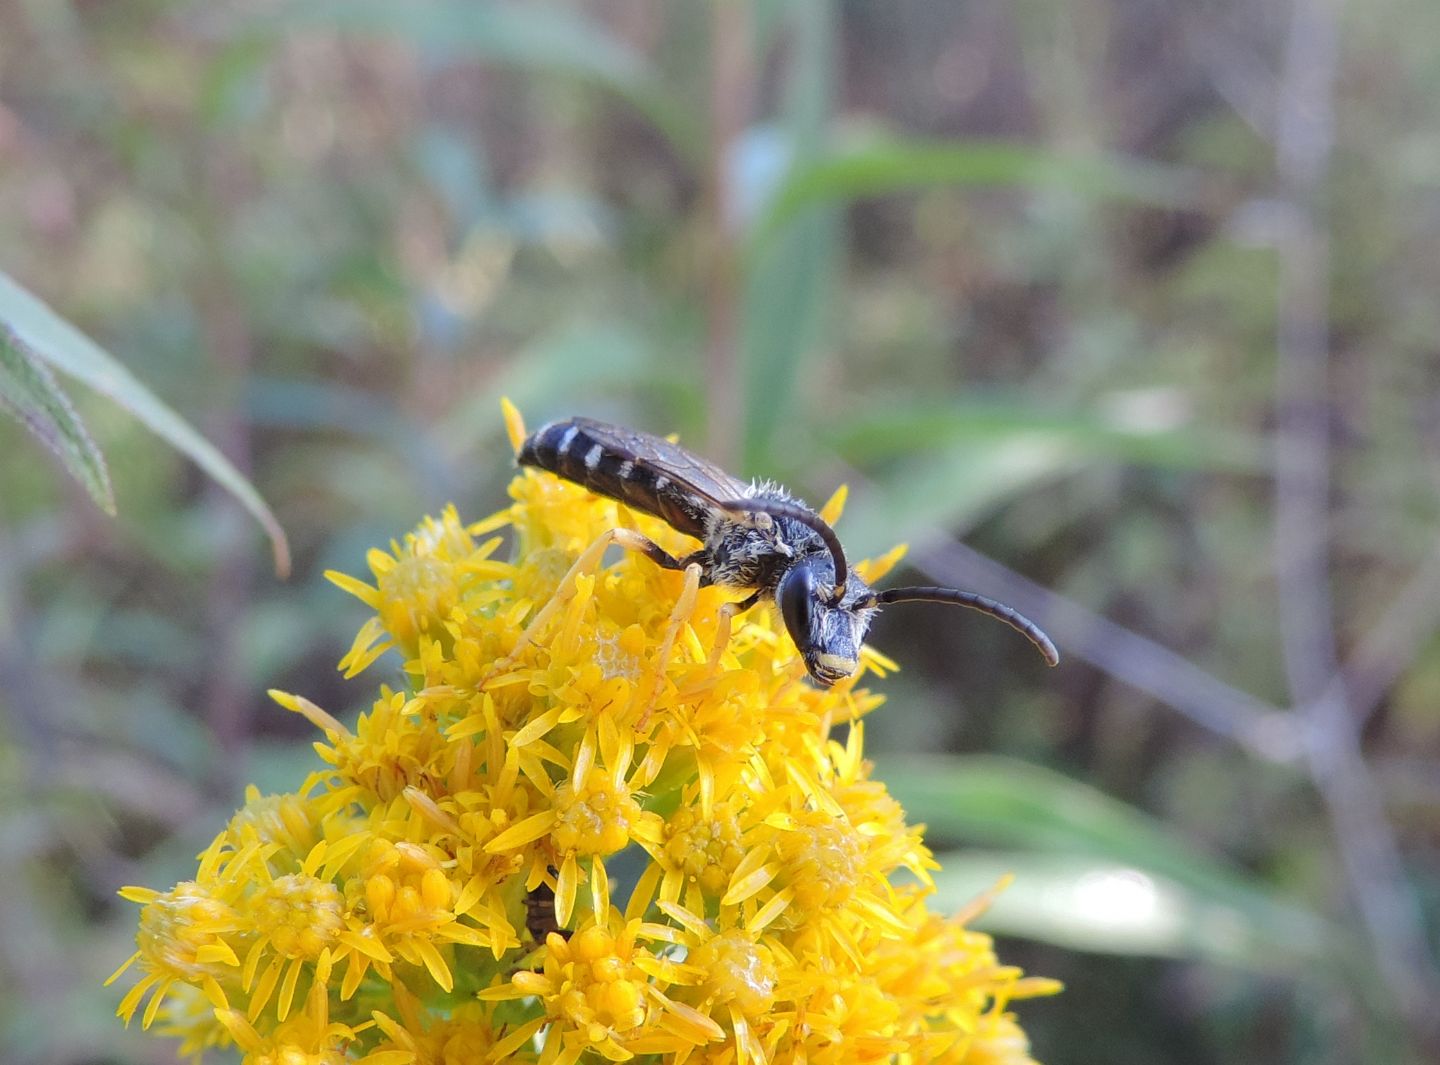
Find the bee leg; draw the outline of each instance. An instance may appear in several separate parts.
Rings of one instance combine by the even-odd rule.
[[[713,672],[719,665],[719,661],[730,640],[732,619],[748,610],[758,602],[762,593],[758,590],[744,600],[723,605],[719,610],[715,641],[706,666]]]
[[[693,562],[685,567],[683,589],[672,610],[661,645],[655,668],[651,671],[643,710],[635,725],[636,732],[645,728],[653,711],[676,638],[684,625],[688,622],[694,610],[697,592],[701,582],[702,566]]]
[[[613,530],[614,542],[625,549],[639,553],[644,555],[661,568],[672,570],[684,570],[692,560],[693,555],[682,559],[675,557],[641,534],[631,529],[622,528]]]
[[[628,529],[612,529],[602,534],[579,556],[562,578],[550,600],[530,621],[509,653],[495,663],[477,685],[477,689],[483,689],[492,678],[508,670],[518,659],[520,655],[573,595],[576,587],[576,578],[597,568],[606,549],[613,544],[645,555],[663,567],[669,569],[683,569],[684,561],[675,558],[638,532]]]

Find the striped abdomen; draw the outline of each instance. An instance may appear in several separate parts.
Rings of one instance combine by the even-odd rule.
[[[552,889],[542,883],[526,894],[524,901],[526,913],[526,927],[535,943],[543,945],[546,941],[547,936],[553,932],[568,940],[572,932],[560,927],[555,910],[555,897]]]
[[[663,464],[664,456],[658,445],[673,446],[682,457],[689,454],[664,440],[581,419],[568,419],[547,424],[525,440],[517,456],[518,463],[545,470],[662,520],[679,531],[703,540],[706,536],[705,516],[709,509],[704,500],[696,496],[679,476]]]

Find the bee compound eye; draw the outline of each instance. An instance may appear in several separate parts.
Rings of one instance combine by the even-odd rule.
[[[778,598],[783,620],[793,640],[803,650],[810,628],[815,598],[815,581],[809,566],[797,565],[781,581]]]

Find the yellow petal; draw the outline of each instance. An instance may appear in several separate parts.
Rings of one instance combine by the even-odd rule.
[[[358,598],[368,606],[378,610],[381,604],[381,598],[378,589],[355,578],[345,573],[333,570],[328,570],[323,573],[325,578],[344,591]]]
[[[430,940],[417,936],[412,941],[413,948],[438,986],[447,993],[453,989],[453,977],[445,960]]]
[[[549,1020],[546,1016],[542,1016],[525,1024],[508,1034],[491,1048],[490,1060],[500,1062],[508,1061],[526,1044],[530,1041]],[[482,991],[481,998],[485,997]]]
[[[573,912],[578,885],[579,870],[575,854],[568,854],[562,863],[557,878],[555,892],[555,910],[558,923],[563,927],[568,926]]]
[[[763,1046],[750,1026],[744,1014],[732,1003],[729,1008],[729,1012],[735,1037],[736,1047],[736,1065],[748,1065],[752,1062],[762,1065],[768,1060]]]
[[[650,861],[637,881],[626,906],[625,913],[627,920],[636,919],[644,915],[655,897],[656,890],[663,874],[659,864]]]
[[[683,907],[671,902],[662,901],[657,905],[660,910],[687,931],[698,937],[705,938],[710,935],[710,928],[706,921],[700,916]]]
[[[508,397],[502,396],[500,401],[502,414],[507,434],[512,448],[515,452],[519,451],[527,436],[522,414]]]
[[[590,869],[592,910],[598,922],[606,920],[609,913],[610,901],[608,878],[604,864],[599,856],[595,856],[592,860]]]
[[[725,1035],[724,1031],[713,1019],[696,1009],[683,1003],[670,999],[654,989],[649,988],[653,998],[657,1001],[664,1011],[680,1022],[678,1032],[695,1042],[702,1042],[723,1039]],[[667,1025],[672,1030],[678,1029]]]
[[[903,558],[907,553],[908,545],[901,543],[882,555],[874,559],[864,560],[856,564],[856,569],[860,576],[868,583],[874,583],[884,578]]]
[[[553,729],[558,722],[563,711],[563,707],[556,706],[542,713],[512,735],[509,739],[509,745],[513,748],[523,748],[537,740]]]
[[[277,1019],[283,1022],[288,1015],[292,1006],[295,991],[302,966],[298,959],[295,959],[287,969],[280,990],[280,994],[277,1006]]]
[[[735,905],[755,895],[771,882],[779,872],[778,866],[767,864],[742,877],[733,878],[722,901],[722,905]]]
[[[838,523],[848,497],[848,488],[847,484],[841,484],[835,490],[819,511],[819,515],[823,521],[832,526]]]
[[[530,816],[518,822],[489,841],[484,848],[487,853],[498,853],[502,851],[515,849],[542,837],[548,833],[557,821],[556,811],[548,810]]]
[[[745,922],[746,931],[756,935],[776,919],[786,908],[793,899],[794,895],[793,889],[785,888],[777,893],[770,899]]]

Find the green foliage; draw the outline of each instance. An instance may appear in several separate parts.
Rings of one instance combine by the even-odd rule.
[[[0,326],[20,343],[11,348],[20,357],[22,343],[31,360],[42,359],[109,398],[199,465],[239,501],[257,519],[271,539],[277,573],[288,574],[290,566],[289,547],[281,525],[254,487],[220,451],[146,387],[122,364],[9,277],[0,272]],[[35,382],[49,387],[56,409],[69,416],[63,431],[79,435],[54,444],[99,504],[111,514],[115,508],[103,462],[49,376],[36,375],[29,381],[15,377],[16,392],[6,396],[26,410],[24,388]]]
[[[927,142],[881,139],[870,137],[791,169],[757,228],[757,239],[763,242],[797,212],[813,204],[884,196],[933,186],[1016,187],[1047,188],[1081,196],[1177,208],[1198,206],[1202,185],[1197,173],[1119,157],[1067,156],[1056,151],[1005,142]]]
[[[103,456],[65,395],[46,366],[20,338],[0,320],[0,406],[14,414],[33,436],[60,457],[67,469],[84,487],[98,506],[113,517],[115,510],[114,497]]]
[[[1281,263],[1274,246],[1296,220],[1276,174],[1272,91],[1291,18],[1261,5],[1224,12],[1114,0],[1085,5],[846,4],[816,0],[626,5],[308,0],[208,8],[158,0],[132,5],[21,4],[0,8],[0,243],[17,284],[0,274],[0,394],[105,507],[107,465],[120,515],[111,523],[63,483],[12,419],[0,425],[0,848],[9,858],[0,934],[0,1036],[33,1061],[146,1060],[114,1034],[98,979],[129,951],[131,913],[108,902],[120,882],[171,883],[248,781],[286,778],[274,768],[313,738],[265,703],[268,686],[301,691],[342,716],[358,696],[333,675],[355,615],[317,576],[329,567],[361,572],[365,553],[453,499],[467,517],[497,509],[511,468],[496,401],[510,394],[533,423],[578,411],[671,433],[749,476],[774,476],[814,502],[851,483],[841,534],[855,555],[952,533],[1065,597],[1053,613],[1065,665],[1045,672],[985,620],[923,608],[883,613],[874,642],[902,663],[867,739],[890,754],[881,773],[946,847],[943,889],[954,903],[1015,872],[990,912],[1027,969],[1064,978],[1071,991],[1024,1014],[1042,1061],[1434,1061],[1434,1040],[1394,992],[1400,967],[1369,934],[1354,854],[1305,753],[1318,739],[1288,708],[1271,477]],[[1343,15],[1333,143],[1318,211],[1333,256],[1325,296],[1332,448],[1326,529],[1338,641],[1379,695],[1355,711],[1369,783],[1402,850],[1398,888],[1436,924],[1435,582],[1437,258],[1434,5],[1385,0]],[[1193,670],[1267,711],[1227,732],[1224,708],[1180,716]],[[294,548],[296,580],[272,582],[232,496]],[[56,369],[104,397],[80,404],[88,433],[49,376]],[[1181,656],[1143,658],[1086,610]],[[1086,908],[1098,883],[1146,900],[1144,909]],[[720,62],[740,62],[744,99],[714,100]],[[12,949],[9,929],[42,930]]]
[[[1097,790],[1035,765],[997,756],[958,757],[909,755],[877,762],[895,797],[939,839],[1014,850],[977,855],[967,850],[944,855],[941,879],[958,904],[982,891],[1010,869],[1018,881],[995,900],[996,929],[1095,950],[1190,955],[1270,970],[1278,966],[1295,972],[1324,961],[1338,969],[1343,935],[1303,907],[1281,898],[1253,878],[1206,855],[1191,842],[1177,840],[1163,823]],[[1087,883],[1097,905],[1084,906]]]

